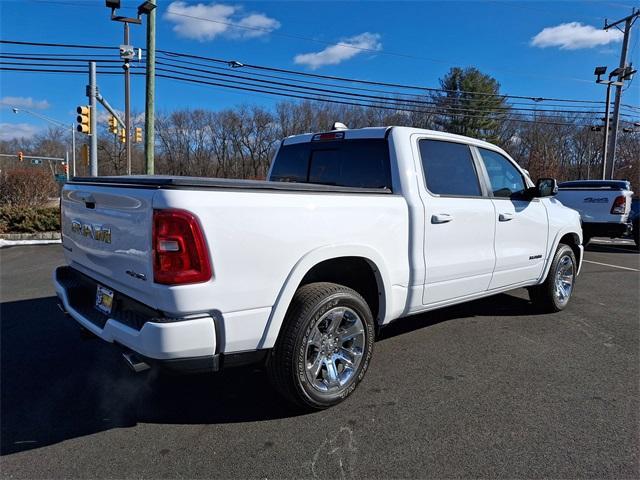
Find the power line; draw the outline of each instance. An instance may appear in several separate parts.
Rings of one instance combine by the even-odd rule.
[[[246,25],[203,17],[176,12],[171,10],[170,5],[165,14],[222,25],[237,29],[262,32],[271,35],[289,39],[302,40],[328,46],[338,46],[366,52],[415,60],[422,60],[447,65],[454,63],[458,63],[463,64],[468,62],[454,62],[450,59],[442,59],[430,57],[426,57],[391,51],[387,51],[365,47],[361,47],[342,41],[334,42],[321,40],[314,38],[301,35],[277,32],[272,28]],[[536,78],[551,78],[544,75],[528,74],[508,69],[493,67],[493,71],[504,72],[513,75]],[[37,3],[46,3],[70,6],[76,6],[79,4],[74,2],[50,1],[41,1]],[[564,77],[565,80],[570,80],[580,82],[589,82],[583,78]],[[560,77],[554,77],[555,80]]]
[[[202,69],[185,67],[179,65],[157,61],[156,63],[160,65],[170,66],[174,68],[179,68],[190,72],[195,71],[209,74],[248,80],[256,82],[280,85],[289,87],[304,88],[315,91],[333,93],[337,91],[328,89],[312,87],[303,87],[289,83],[269,81],[260,79],[253,79],[249,77],[227,73],[220,73]],[[577,112],[565,110],[556,110],[529,108],[515,108],[515,110],[529,111],[569,113],[583,113],[596,114],[602,112],[596,111]],[[349,92],[339,91],[343,95],[362,97],[374,100],[386,100],[390,97],[383,97],[375,95],[361,94]],[[420,100],[415,97],[412,99],[402,98],[402,101],[418,104],[429,105],[440,105],[440,103],[433,101]],[[505,107],[495,107],[485,110],[508,110],[512,108],[506,105]],[[449,100],[446,97],[442,100]]]
[[[353,90],[392,94],[400,96],[416,96],[413,94],[403,93],[395,91],[391,91],[378,89],[348,86],[334,83],[327,83],[312,81],[297,79],[296,82],[313,85],[328,86],[347,88]],[[208,68],[223,71],[237,71],[234,68],[222,67],[199,62],[188,61],[183,59],[179,59],[182,64],[198,66],[204,66]],[[265,78],[288,80],[292,78],[284,76],[259,73],[246,70],[245,74]],[[554,103],[550,104],[545,102],[545,106],[561,106],[565,108],[583,108],[578,105],[556,104]],[[510,102],[509,105],[523,105],[530,106],[538,104],[530,99],[528,102]],[[160,54],[160,59],[168,60],[170,61],[175,60],[175,56],[172,55]],[[445,89],[438,92],[435,91],[430,93],[446,93]],[[605,103],[603,102],[593,102],[596,103]],[[499,94],[495,96],[501,96]]]
[[[214,75],[222,76],[223,78],[212,78],[217,81],[232,82],[239,85],[268,88],[272,90],[291,93],[321,95],[327,98],[335,98],[343,100],[352,100],[369,102],[378,105],[388,105],[394,108],[430,108],[429,112],[435,109],[452,113],[464,113],[501,114],[521,116],[531,116],[531,112],[538,114],[544,114],[550,117],[558,116],[549,113],[565,113],[577,115],[599,114],[599,111],[580,111],[532,109],[513,109],[509,107],[476,108],[472,105],[468,106],[457,104],[447,104],[447,98],[441,99],[444,101],[429,101],[403,98],[397,99],[375,95],[360,94],[338,90],[313,88],[290,83],[274,82],[258,79],[262,84],[256,85],[255,80],[241,75],[235,75],[213,72]],[[178,65],[162,62],[157,62],[159,71],[202,79],[211,80],[211,76],[190,73],[191,69],[186,69],[187,73]],[[10,65],[17,65],[27,67],[37,66],[42,67],[68,67],[83,68],[82,64],[73,65],[62,63],[40,63],[32,62],[28,63],[0,61],[1,64]],[[119,68],[119,65],[100,65],[104,68]],[[208,73],[205,69],[195,69],[198,71]],[[235,80],[228,80],[224,77],[230,77]],[[240,80],[249,78],[249,82]],[[167,66],[176,68],[165,68]],[[69,61],[76,60],[62,59]]]
[[[323,95],[335,98],[348,99],[391,105],[395,107],[401,106],[417,108],[424,106],[434,107],[452,112],[483,113],[509,113],[513,115],[528,116],[532,114],[522,112],[532,112],[549,116],[553,113],[580,115],[593,114],[598,114],[602,112],[596,111],[545,109],[504,106],[495,106],[488,108],[479,108],[480,106],[458,104],[455,99],[443,98],[432,100],[425,100],[418,97],[408,98],[403,97],[397,98],[386,96],[364,94],[332,89],[311,87],[294,83],[276,82],[269,80],[258,79],[236,74],[216,72],[209,70],[185,67],[168,62],[158,61],[157,63],[162,71],[205,79],[211,79],[211,75],[222,78],[213,78],[222,81],[234,81],[239,84],[249,86],[258,86],[262,85],[266,88],[282,91],[298,93],[312,93],[316,95]],[[7,65],[57,67],[69,67],[82,68],[83,64],[51,63],[55,61],[71,62],[78,63],[78,59],[59,58],[59,59],[44,57],[45,63],[36,62],[32,60],[42,60],[43,57],[29,57],[30,63],[3,61]],[[119,65],[104,65],[104,68],[119,68]],[[193,71],[206,73],[210,76],[194,74]],[[161,68],[163,66],[177,68],[180,70]],[[0,57],[21,58],[18,56],[6,56],[0,55]],[[98,62],[109,62],[105,59]],[[225,80],[231,77],[235,80]]]
[[[276,71],[298,76],[327,79],[350,83],[376,85],[386,87],[393,87],[431,92],[440,94],[451,92],[446,90],[429,87],[370,81],[323,75],[256,65],[244,65],[242,66],[264,71]],[[565,108],[580,108],[576,105],[570,105],[571,103],[594,104],[603,104],[603,101],[595,101],[521,96],[502,94],[481,94],[477,92],[465,92],[474,95],[482,95],[504,99],[511,98],[529,100],[537,102],[556,101],[567,104]],[[109,49],[116,49],[116,47],[97,45],[63,44],[59,43],[25,42],[19,41],[0,40],[0,43],[31,46],[43,46],[60,48]],[[182,63],[187,62],[181,57],[194,58],[217,63],[230,64],[227,60],[218,59],[169,51],[162,50],[158,51],[165,56],[181,58]],[[289,80],[293,80],[286,77],[281,77],[253,72],[243,72],[250,75],[261,76],[267,78],[272,77]],[[372,91],[377,90],[349,86],[342,86],[351,90]],[[563,113],[582,114],[582,111],[557,110],[556,113]],[[397,95],[408,96],[408,93],[388,92],[379,89],[379,93],[388,93]],[[546,109],[527,109],[519,107],[510,107],[514,110],[533,110],[541,112]],[[328,85],[317,82],[308,82],[297,78],[296,82],[321,85]],[[231,69],[206,65],[210,68],[226,71]],[[403,98],[401,99],[412,104],[420,101]],[[638,108],[630,105],[624,105],[625,108],[633,109]],[[33,56],[25,60],[35,59],[35,54],[23,54]],[[241,77],[255,82],[257,79],[246,77]],[[66,54],[66,56],[81,56],[81,54]],[[107,55],[90,53],[90,56],[96,55],[107,56]],[[306,88],[300,85],[295,85],[294,88]],[[361,93],[357,95],[349,94],[355,97],[362,97]],[[206,73],[217,75],[222,75],[212,72]],[[57,54],[39,54],[52,56]],[[521,103],[525,105],[533,105],[529,103]],[[333,83],[328,86],[338,86]],[[396,98],[394,105],[399,102]],[[600,112],[587,112],[591,113],[602,113]],[[386,101],[389,97],[384,97]],[[545,110],[551,112],[555,110]],[[187,68],[181,66],[178,68]],[[448,107],[454,109],[457,107]]]
[[[276,72],[308,77],[342,81],[346,82],[380,86],[392,87],[411,90],[468,94],[472,95],[507,98],[524,99],[539,102],[548,101],[575,103],[601,104],[605,102],[599,101],[566,99],[516,95],[487,93],[482,92],[454,91],[438,88],[422,86],[383,82],[319,74],[279,68],[243,63],[243,67],[266,71]],[[0,43],[34,46],[42,46],[66,48],[82,48],[89,49],[93,48],[102,49],[110,49],[117,50],[118,47],[73,44],[51,43],[0,40]],[[232,61],[222,59],[158,49],[157,52],[179,57],[196,59],[228,65]]]
[[[85,62],[84,64],[86,67],[86,63],[90,61],[95,61],[99,63],[115,63],[122,64],[121,60],[102,59],[98,59],[82,58],[86,55],[84,55],[80,58],[57,57],[41,56],[32,56],[26,57],[19,55],[8,55],[0,52],[0,58],[19,60],[28,61],[65,62]]]
[[[325,83],[296,79],[295,82],[326,87],[332,87],[347,88],[351,90],[366,91],[378,93],[383,93],[398,96],[410,96],[415,98],[414,94],[403,93],[399,92],[342,85],[338,85],[334,83]],[[21,57],[19,53],[13,55],[0,55],[0,58],[11,58],[28,60],[32,59],[45,60],[49,61],[49,58],[44,58],[44,55],[49,55],[51,60],[66,61],[88,61],[91,59],[85,58],[74,58],[82,54],[67,54],[72,59],[59,58],[53,57],[57,54],[28,54],[30,57]],[[235,72],[235,69],[205,64],[198,62],[192,62],[180,59],[181,64],[200,66],[206,66],[207,68],[226,72]],[[245,71],[245,75],[250,75],[268,78],[287,80],[291,81],[291,78],[282,76],[257,73],[258,72]],[[172,61],[178,54],[160,53],[160,60],[167,60]],[[576,105],[556,104],[545,104],[545,106],[563,106],[566,108],[581,108]],[[532,106],[536,103],[524,102],[511,102],[510,105],[521,105]],[[99,62],[105,61],[109,61],[120,64],[120,60],[105,60],[93,59]],[[446,91],[440,89],[431,89],[431,93],[441,93]],[[233,74],[228,74],[238,78],[249,79],[250,77]],[[488,94],[500,98],[507,97],[503,95]],[[226,61],[216,59],[215,61],[221,63],[229,63]],[[254,81],[262,82],[261,80],[251,79]],[[543,109],[536,108],[535,110],[542,111]],[[212,72],[207,72],[216,75],[217,73]],[[179,68],[187,68],[180,65]],[[193,69],[200,71],[205,70]]]
[[[463,113],[455,113],[447,111],[443,112],[419,110],[402,107],[391,107],[383,105],[369,104],[331,99],[320,96],[314,97],[311,96],[277,92],[261,89],[240,86],[176,76],[163,73],[159,73],[156,77],[197,84],[214,86],[259,93],[263,93],[282,97],[353,106],[402,112],[426,114],[434,116],[459,116],[467,118],[479,118],[486,119],[487,115],[470,115]],[[495,114],[492,118],[495,120],[500,120],[508,122],[542,124],[560,126],[567,126],[590,127],[592,124],[580,124],[573,122],[551,122],[546,120],[513,118],[509,112],[499,114]],[[85,70],[40,69],[26,68],[0,67],[0,70],[31,72],[58,73],[86,74]],[[104,71],[100,74],[109,75],[119,75],[119,72]],[[144,72],[132,72],[133,75],[144,75]]]
[[[380,50],[364,47],[360,47],[344,42],[332,42],[320,40],[314,38],[291,34],[276,32],[272,29],[265,27],[242,25],[236,23],[219,20],[180,13],[168,9],[165,15],[173,15],[212,23],[221,24],[232,28],[236,28],[253,31],[260,31],[275,36],[298,40],[303,40],[329,46],[339,46],[372,53],[416,60],[421,60],[448,65],[452,63],[467,63],[465,62],[454,62],[450,59],[446,60],[429,57],[425,57],[402,53]],[[502,71],[509,74],[528,77],[550,78],[544,75],[528,74],[501,68],[492,68],[496,71]],[[566,77],[563,79],[581,82],[588,82],[588,80],[571,77]],[[562,77],[553,77],[556,79]]]
[[[116,50],[120,47],[110,46],[91,45],[71,44],[52,43],[36,42],[16,41],[6,40],[0,40],[0,44],[24,45],[25,46],[39,46],[54,47],[67,48],[90,49]]]

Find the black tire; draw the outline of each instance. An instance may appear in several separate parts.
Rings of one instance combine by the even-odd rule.
[[[633,237],[636,247],[636,249],[640,249],[640,227],[637,221],[636,223],[633,223]]]
[[[356,291],[341,285],[323,282],[305,285],[297,291],[287,312],[279,337],[268,359],[267,366],[268,375],[275,389],[288,400],[306,409],[323,409],[341,402],[353,392],[366,373],[372,354],[375,335],[375,323],[369,307],[364,299]],[[363,331],[357,335],[362,345],[357,349],[361,352],[357,366],[348,372],[344,366],[340,374],[346,372],[350,375],[343,385],[334,385],[331,391],[322,392],[310,382],[307,372],[309,350],[314,348],[308,344],[312,337],[320,332],[318,325],[322,325],[330,311],[340,312],[343,308],[354,318],[351,312],[355,312],[361,321]],[[340,329],[346,317],[346,312],[337,323],[336,332]],[[326,374],[326,365],[319,370],[321,375]]]
[[[568,305],[575,283],[577,268],[577,264],[573,250],[567,244],[559,244],[555,254],[547,277],[542,284],[529,288],[529,295],[532,302],[537,308],[544,312],[557,312],[563,310]],[[568,296],[564,298],[560,298],[556,290],[556,280],[558,276],[559,269],[564,268],[566,262],[565,258],[568,258],[572,265],[571,286]]]

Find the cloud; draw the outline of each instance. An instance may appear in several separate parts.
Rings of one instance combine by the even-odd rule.
[[[39,129],[33,125],[25,123],[0,123],[0,141],[7,141],[17,139],[30,139],[38,133]]]
[[[35,100],[31,97],[19,97],[5,96],[0,99],[0,105],[4,106],[24,108],[37,109],[46,109],[50,107],[49,101],[43,100]]]
[[[313,70],[326,65],[335,65],[340,63],[366,51],[378,51],[382,49],[382,45],[380,42],[380,34],[366,32],[355,36],[341,40],[338,44],[332,45],[319,52],[299,54],[294,57],[294,63],[306,66]]]
[[[173,30],[179,36],[186,38],[202,41],[212,40],[219,36],[236,39],[247,39],[265,36],[281,26],[280,22],[262,13],[245,13],[242,6],[228,5],[217,3],[188,5],[183,1],[173,1],[168,7],[164,16],[165,20],[174,23]]]
[[[571,50],[590,48],[615,42],[621,41],[623,36],[621,32],[615,29],[611,29],[607,31],[588,25],[584,25],[578,22],[571,22],[545,28],[531,39],[531,46],[543,48],[550,47],[559,47],[560,49]]]

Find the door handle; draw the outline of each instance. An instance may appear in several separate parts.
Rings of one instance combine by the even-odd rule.
[[[500,213],[499,216],[499,221],[504,222],[512,220],[514,218],[514,214],[510,212],[506,212],[504,213]]]
[[[432,215],[431,219],[431,223],[434,224],[440,224],[449,222],[453,220],[453,216],[449,214],[443,213],[439,214],[436,214]]]

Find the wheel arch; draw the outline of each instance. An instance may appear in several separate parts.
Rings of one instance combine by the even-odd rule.
[[[583,247],[581,241],[581,234],[569,228],[559,231],[555,236],[547,255],[547,258],[543,273],[538,283],[543,283],[546,279],[552,264],[554,256],[559,244],[562,243],[566,244],[573,250],[578,266],[578,274],[582,265],[583,255]]]
[[[279,293],[271,311],[267,326],[260,341],[259,348],[272,348],[276,341],[288,309],[295,293],[300,286],[317,281],[327,281],[344,285],[357,291],[370,303],[373,293],[377,294],[377,306],[369,304],[377,324],[382,324],[385,318],[391,311],[391,286],[388,273],[382,257],[374,248],[357,245],[322,247],[312,251],[303,256],[291,270]],[[356,267],[356,276],[351,272],[344,273],[340,268]],[[358,284],[359,274],[367,275],[359,286]],[[375,292],[372,291],[372,279],[375,279]]]

